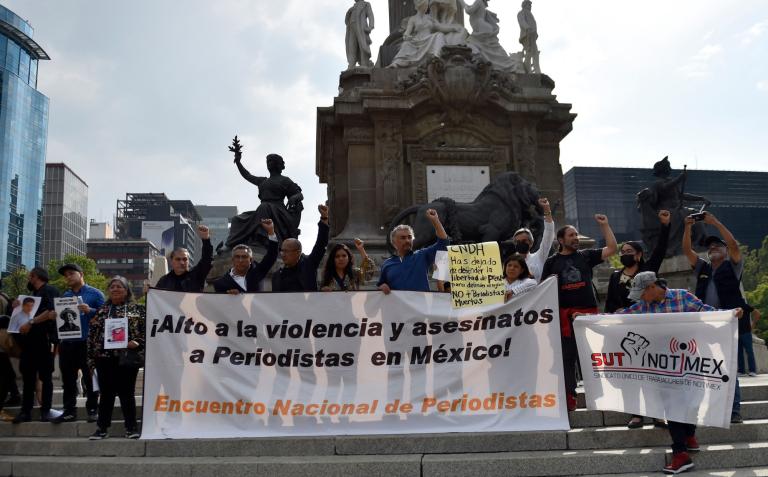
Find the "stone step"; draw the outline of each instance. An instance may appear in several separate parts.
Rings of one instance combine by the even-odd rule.
[[[424,455],[422,462],[422,473],[424,477],[435,476],[448,477],[452,476],[479,475],[487,477],[517,475],[534,476],[595,475],[615,473],[629,473],[633,475],[644,472],[658,473],[672,455],[668,448],[654,447],[649,448],[614,449],[608,450],[555,451],[519,453],[466,454]],[[754,442],[719,445],[702,446],[702,451],[692,457],[699,470],[711,469],[732,469],[742,467],[768,467],[768,442]]]
[[[567,432],[559,431],[500,433],[461,433],[406,435],[331,436],[327,437],[209,439],[125,441],[120,453],[114,455],[114,442],[123,442],[124,429],[120,423],[110,428],[110,434],[118,438],[95,442],[84,439],[96,429],[95,424],[69,423],[54,425],[43,423],[29,423],[15,426],[7,424],[0,426],[0,455],[47,455],[92,456],[127,455],[159,457],[213,457],[315,455],[366,455],[484,453],[572,450],[576,451],[660,446],[671,442],[667,431],[649,426],[637,429],[614,427],[575,429]],[[699,428],[697,433],[700,444],[724,444],[768,441],[768,419],[747,421],[733,426],[730,430],[715,428]]]
[[[747,467],[749,468],[729,469],[722,469],[698,470],[694,469],[685,473],[685,477],[768,477],[768,467]],[[661,474],[656,472],[654,473],[638,473],[616,474],[606,474],[602,477],[657,477]]]
[[[485,453],[481,454],[387,455],[343,456],[338,455],[318,456],[259,457],[247,456],[222,458],[190,457],[140,457],[122,455],[121,441],[113,446],[115,456],[96,457],[50,456],[10,456],[0,461],[0,475],[27,476],[76,475],[84,477],[108,475],[112,477],[159,476],[163,477],[216,475],[220,477],[254,475],[331,476],[365,475],[369,477],[386,476],[442,477],[476,475],[487,477],[517,475],[538,476],[594,475],[623,473],[633,475],[652,472],[656,476],[671,456],[670,450],[659,447],[630,449]],[[698,472],[714,469],[762,468],[768,467],[768,441],[727,445],[702,446],[702,451],[693,457]]]
[[[327,477],[337,476],[342,477],[363,475],[367,477],[402,476],[421,477],[421,455],[403,456],[353,456],[273,457],[241,457],[233,459],[187,458],[166,458],[104,457],[100,458],[78,457],[12,457],[0,462],[0,475],[18,477],[48,477],[52,475],[75,475],[79,477],[134,477],[138,475],[146,477],[205,477],[213,475],[217,477],[274,476],[314,477],[320,475]]]

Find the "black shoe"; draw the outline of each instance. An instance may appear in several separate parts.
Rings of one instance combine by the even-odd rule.
[[[13,407],[20,406],[21,404],[21,397],[20,395],[16,395],[14,396],[10,396],[6,401],[4,404],[4,407]]]
[[[25,412],[20,412],[12,421],[13,424],[18,424],[24,422],[29,422],[32,420],[30,414]]]
[[[50,415],[50,411],[42,411],[41,409],[40,416],[40,422],[50,422],[54,420],[56,418],[51,418]]]
[[[140,437],[140,433],[136,430],[126,430],[125,434],[125,438],[130,439],[137,439]]]
[[[731,416],[731,418],[730,422],[734,424],[737,423],[743,423],[743,419],[739,412],[733,412]]]
[[[89,437],[89,440],[102,440],[107,438],[109,433],[105,430],[98,428],[97,428],[95,432]]]
[[[66,412],[61,415],[57,417],[50,420],[51,423],[57,424],[67,422],[73,422],[77,420],[77,417],[75,413],[72,413]]]
[[[96,422],[97,422],[98,418],[98,413],[95,411],[91,412],[88,412],[87,422],[91,423]]]

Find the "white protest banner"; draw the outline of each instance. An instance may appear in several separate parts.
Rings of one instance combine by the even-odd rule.
[[[56,326],[59,340],[72,339],[78,339],[82,338],[82,332],[80,316],[80,312],[77,307],[78,305],[78,297],[68,297],[54,298],[54,306],[56,314]]]
[[[485,242],[475,244],[451,245],[447,247],[449,260],[452,304],[453,308],[469,308],[503,303],[505,298],[505,289],[498,242]]]
[[[714,312],[584,316],[576,319],[574,323],[588,409],[610,410],[687,423],[729,428],[735,385],[738,324],[731,311]]]
[[[548,279],[541,286],[505,304],[469,310],[452,310],[449,294],[412,292],[291,293],[224,295],[180,293],[151,289],[148,294],[143,439],[255,437],[272,436],[552,430],[569,429],[565,403],[558,316],[556,282]]]

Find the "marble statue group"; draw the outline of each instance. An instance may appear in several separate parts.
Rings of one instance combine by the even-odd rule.
[[[531,12],[531,0],[525,0],[518,15],[522,51],[509,54],[501,45],[498,38],[500,30],[498,16],[487,8],[490,0],[414,0],[415,14],[403,21],[402,42],[389,68],[402,68],[416,66],[432,56],[439,56],[443,47],[461,45],[469,47],[473,52],[492,64],[495,69],[510,73],[540,73],[538,48],[536,42],[538,37],[536,21]],[[349,69],[358,66],[371,67],[370,33],[374,26],[373,14],[369,3],[364,0],[355,0],[354,5],[348,10],[345,22],[347,26],[346,47]],[[464,13],[468,14],[471,33],[457,19],[457,15]]]

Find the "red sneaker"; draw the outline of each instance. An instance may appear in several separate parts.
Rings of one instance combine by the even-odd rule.
[[[678,474],[684,472],[693,468],[694,464],[686,452],[673,453],[671,464],[666,465],[663,469],[664,474]]]
[[[571,394],[567,394],[566,399],[567,397],[567,408],[569,412],[572,412],[576,410],[577,406],[577,400],[575,395]]]
[[[695,436],[691,436],[686,439],[686,444],[687,450],[688,452],[692,452],[699,451],[700,449],[699,445]]]

